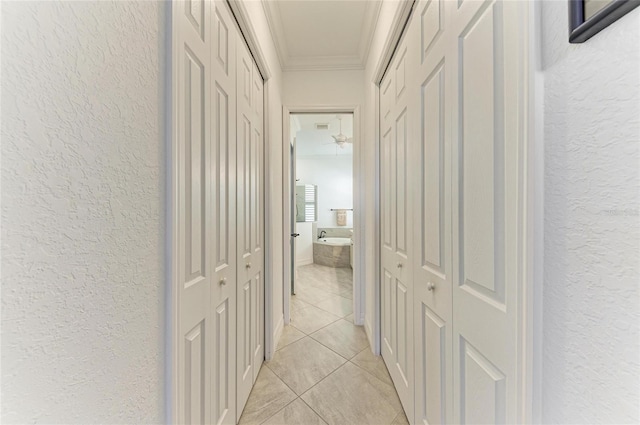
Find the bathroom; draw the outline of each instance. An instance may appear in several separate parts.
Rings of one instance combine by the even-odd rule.
[[[295,155],[295,212],[295,242],[291,306],[293,325],[295,322],[295,309],[301,307],[315,307],[346,320],[353,314],[353,122],[353,114],[334,114],[296,114],[291,116],[291,132]]]

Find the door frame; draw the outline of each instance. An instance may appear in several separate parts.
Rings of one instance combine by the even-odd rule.
[[[527,139],[524,144],[524,159],[521,165],[524,169],[522,187],[526,192],[522,234],[520,274],[522,283],[518,307],[520,312],[518,342],[520,362],[518,378],[521,382],[518,411],[522,423],[539,423],[542,419],[543,322],[544,221],[544,80],[542,54],[542,35],[541,2],[528,2],[527,7],[523,8],[520,21],[526,48],[522,55],[525,76],[523,86],[526,122],[522,122]],[[404,32],[405,27],[412,17],[417,0],[404,0],[398,5],[370,83],[374,85],[374,106],[375,186],[375,264],[381,264],[381,214],[380,210],[381,182],[380,160],[381,148],[380,85]],[[375,267],[373,332],[374,353],[379,355],[381,347],[381,271],[379,266]]]
[[[181,369],[178,363],[179,341],[179,278],[177,274],[179,257],[178,234],[180,224],[178,183],[179,169],[178,102],[178,88],[180,83],[177,79],[180,58],[174,53],[179,51],[176,19],[184,9],[184,0],[178,0],[167,4],[164,26],[167,35],[165,43],[167,51],[164,64],[165,78],[165,141],[166,146],[165,207],[165,221],[166,225],[165,244],[166,284],[164,305],[166,313],[163,324],[166,336],[164,345],[165,359],[164,370],[165,384],[164,388],[165,410],[166,423],[179,423],[178,410],[178,377]],[[268,189],[270,182],[267,170],[269,166],[269,147],[273,141],[270,136],[270,122],[273,118],[268,107],[273,77],[261,48],[260,43],[250,21],[248,12],[244,3],[240,0],[225,0],[242,35],[241,40],[245,41],[263,79],[263,142],[264,146],[263,171],[263,194],[265,213],[263,226],[265,251],[264,264],[265,283],[264,328],[265,358],[269,360],[275,351],[273,335],[266,330],[273,328],[273,304],[272,300],[273,286],[270,248],[273,242],[273,237],[265,224],[269,222],[272,212],[272,200]]]
[[[283,183],[283,212],[283,229],[290,229],[290,197],[289,188],[291,160],[289,147],[291,138],[290,129],[291,115],[298,113],[328,113],[337,114],[344,113],[353,114],[353,137],[354,141],[353,160],[353,214],[354,262],[353,277],[354,297],[353,301],[354,307],[354,324],[359,325],[364,325],[365,301],[365,285],[363,277],[364,263],[362,244],[364,233],[364,223],[362,206],[364,205],[364,197],[361,188],[363,180],[362,153],[360,109],[359,105],[327,105],[315,106],[283,106]],[[283,293],[284,321],[285,325],[289,324],[290,318],[291,268],[292,256],[290,243],[283,243],[283,252],[284,288]]]

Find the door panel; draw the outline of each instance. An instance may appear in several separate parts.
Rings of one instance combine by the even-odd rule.
[[[419,0],[380,87],[381,277],[381,315],[382,353],[410,423],[522,423],[521,355],[521,289],[523,276],[524,178],[526,87],[522,64],[526,62],[522,24],[527,3],[498,0],[468,1]]]
[[[451,24],[456,36],[456,45],[451,48],[460,53],[451,60],[454,83],[451,87],[454,105],[453,146],[453,251],[458,261],[454,268],[453,307],[455,318],[453,339],[454,347],[454,420],[461,423],[519,423],[519,368],[518,325],[521,312],[518,307],[522,275],[519,266],[522,262],[521,233],[523,228],[523,172],[522,163],[524,132],[523,77],[522,73],[523,53],[521,31],[517,23],[522,14],[520,2],[485,1],[464,3],[452,13]]]
[[[212,336],[213,346],[212,394],[210,395],[212,408],[212,422],[218,424],[231,424],[236,422],[235,376],[236,362],[236,308],[237,298],[236,287],[237,283],[236,264],[236,201],[234,195],[236,191],[236,153],[235,149],[236,131],[236,103],[235,86],[236,82],[235,49],[237,35],[234,31],[234,22],[226,4],[221,1],[208,3],[212,9],[213,25],[211,33],[212,58],[211,62],[212,72],[212,130],[211,169],[210,173],[211,189],[207,192],[211,197],[211,216],[213,232],[208,234],[213,248],[211,254],[214,275],[210,305],[213,321],[210,332]]]
[[[238,250],[238,278],[241,284],[238,288],[238,351],[241,360],[237,369],[237,415],[240,416],[264,359],[264,315],[263,246],[263,226],[264,214],[262,202],[263,180],[263,81],[244,42],[237,42],[237,64],[239,72],[237,87],[238,96],[237,113],[238,118],[237,169],[237,203],[239,221],[237,226],[238,238],[241,243]]]
[[[179,305],[177,351],[178,380],[177,385],[177,418],[181,423],[190,424],[208,423],[212,419],[209,399],[211,395],[212,343],[211,339],[212,317],[209,307],[212,283],[215,279],[211,265],[211,244],[207,234],[211,231],[209,181],[211,131],[210,122],[207,118],[211,112],[210,95],[211,85],[209,25],[210,11],[202,0],[190,4],[182,3],[177,5],[177,35],[180,47],[176,53],[178,60],[176,83],[178,87],[175,155],[177,163],[177,235],[178,257],[176,274]]]
[[[409,42],[405,41],[400,46],[381,84],[381,150],[382,245],[381,249],[383,285],[382,292],[382,354],[408,418],[412,421],[413,417],[414,374],[413,321],[412,237],[409,228],[412,205],[412,195],[408,188],[409,171],[407,165],[412,149],[413,136],[411,132],[414,111],[409,104],[411,86],[414,76],[412,72],[414,61],[407,53],[411,51],[408,46],[412,46],[408,37]]]
[[[452,291],[453,273],[451,223],[451,120],[450,116],[451,96],[449,87],[450,33],[447,17],[454,4],[443,0],[420,1],[417,7],[420,18],[412,29],[420,41],[420,48],[414,52],[419,62],[415,103],[420,115],[419,136],[419,146],[414,155],[416,209],[413,218],[419,231],[414,241],[414,249],[418,259],[414,271],[415,310],[416,401],[415,416],[416,423],[432,424],[451,423],[453,419],[452,314]]]

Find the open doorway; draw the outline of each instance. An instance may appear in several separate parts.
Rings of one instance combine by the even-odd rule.
[[[354,301],[354,268],[353,165],[354,159],[353,138],[354,118],[352,113],[292,113],[290,121],[291,159],[291,205],[291,288],[289,301],[291,324],[308,332],[313,331],[312,327],[330,323],[338,318],[353,322]],[[313,324],[307,322],[306,314],[313,314]],[[295,314],[303,309],[308,309],[302,314]]]

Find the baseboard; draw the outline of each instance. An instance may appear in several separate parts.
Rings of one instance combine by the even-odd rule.
[[[299,259],[296,261],[296,265],[299,266],[303,266],[311,264],[313,264],[313,258],[309,258],[307,259]]]
[[[364,326],[365,330],[365,333],[369,342],[370,347],[372,351],[376,354],[375,352],[375,348],[372,329],[370,322],[369,322],[365,320]]]
[[[273,334],[273,353],[271,354],[275,354],[276,349],[278,345],[279,340],[282,334],[284,326],[284,317],[282,314],[278,319],[278,321],[275,327]]]

